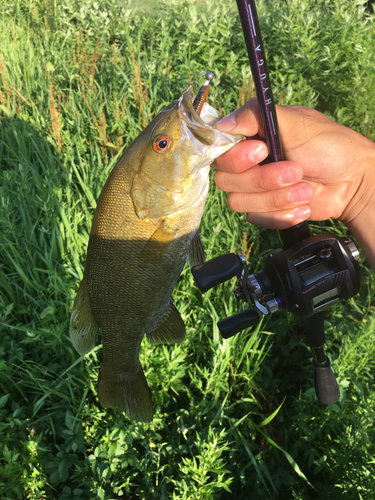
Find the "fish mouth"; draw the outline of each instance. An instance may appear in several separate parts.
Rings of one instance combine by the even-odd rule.
[[[202,144],[206,146],[211,146],[216,140],[214,129],[204,121],[205,111],[207,108],[207,103],[204,103],[201,113],[203,113],[203,117],[199,116],[193,105],[194,96],[190,89],[183,93],[179,103],[180,109],[180,113],[182,116],[183,121],[187,126],[189,133]]]
[[[194,107],[194,102],[195,96],[188,87],[183,93],[179,101],[179,106],[186,106],[187,110],[191,116],[192,119],[203,126],[210,125],[214,125],[222,116],[219,112],[210,106],[205,102],[202,109],[201,114],[198,114]],[[208,108],[211,108],[215,113],[207,113]]]
[[[222,132],[213,127],[222,117],[221,113],[211,106],[205,101],[200,116],[195,110],[193,104],[195,96],[188,88],[182,95],[178,101],[179,112],[183,123],[185,124],[189,138],[195,143],[196,151],[200,155],[206,157],[208,164],[213,162],[215,158],[227,151],[245,137],[242,135],[233,135]]]
[[[204,103],[200,115],[196,111],[193,104],[195,96],[190,89],[185,90],[179,100],[178,103],[182,116],[187,123],[193,130],[196,128],[206,131],[208,133],[213,130],[213,126],[223,117],[220,113],[206,102]]]

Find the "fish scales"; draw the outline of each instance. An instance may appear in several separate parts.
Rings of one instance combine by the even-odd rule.
[[[171,301],[171,295],[189,254],[196,260],[203,261],[204,253],[198,231],[208,190],[209,165],[220,154],[226,151],[242,138],[218,132],[199,117],[192,106],[193,94],[187,91],[182,97],[163,110],[132,144],[112,171],[99,198],[90,235],[84,275],[72,310],[70,327],[73,344],[80,354],[88,353],[95,345],[99,327],[102,335],[103,358],[98,381],[98,397],[102,407],[110,407],[126,412],[130,417],[140,421],[151,421],[153,414],[151,395],[139,359],[140,346],[145,333],[149,342],[156,344],[178,342],[184,339],[185,329],[182,319]],[[205,104],[211,122],[220,119],[211,107]]]

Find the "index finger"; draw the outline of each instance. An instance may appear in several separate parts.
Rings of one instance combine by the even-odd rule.
[[[232,134],[242,134],[246,136],[251,137],[258,135],[263,138],[265,137],[262,119],[260,110],[257,98],[254,97],[248,101],[240,108],[236,110],[217,122],[216,127],[218,130]]]

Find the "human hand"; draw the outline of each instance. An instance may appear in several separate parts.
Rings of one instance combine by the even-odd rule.
[[[284,229],[307,219],[319,221],[331,218],[339,218],[347,224],[354,220],[370,198],[375,199],[375,184],[372,179],[374,168],[374,144],[356,132],[329,119],[322,114],[312,109],[300,106],[277,106],[277,115],[286,161],[263,165],[258,165],[268,154],[266,144],[259,140],[250,138],[257,135],[264,139],[264,133],[261,116],[256,98],[253,98],[242,107],[218,122],[216,126],[219,130],[234,134],[242,133],[251,139],[241,142],[229,151],[216,159],[213,165],[217,170],[215,180],[218,187],[224,191],[229,192],[228,203],[233,210],[247,213],[247,219],[250,223],[276,229]],[[371,182],[366,182],[367,177],[371,177]]]

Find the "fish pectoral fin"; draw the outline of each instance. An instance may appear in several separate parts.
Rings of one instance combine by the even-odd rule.
[[[85,278],[82,279],[72,310],[70,320],[70,334],[73,345],[77,352],[82,356],[92,350],[96,343],[98,332],[98,326],[94,318],[90,304],[87,286]]]
[[[151,422],[153,418],[153,409],[151,393],[149,388],[142,368],[139,362],[131,371],[121,372],[117,370],[113,371],[114,367],[109,366],[104,360],[99,372],[98,387],[98,395],[99,401],[103,408],[111,408],[123,411],[132,419],[143,422]]]
[[[198,229],[195,235],[191,242],[189,253],[187,261],[190,267],[201,264],[205,262],[205,253],[203,243]]]
[[[185,337],[185,325],[178,311],[171,301],[168,306],[167,310],[155,325],[153,329],[149,332],[146,335],[148,342],[152,344],[173,343],[177,343],[183,341]]]
[[[175,235],[175,231],[168,231],[164,221],[162,221],[151,237],[146,244],[142,251],[140,255],[140,260],[143,267],[147,267],[150,265],[154,265],[158,263],[161,259],[167,252],[171,243],[173,240]]]

